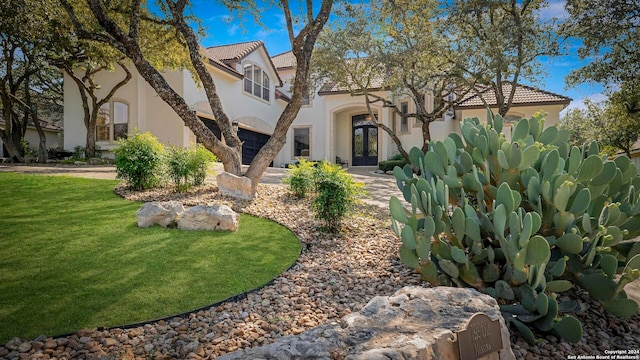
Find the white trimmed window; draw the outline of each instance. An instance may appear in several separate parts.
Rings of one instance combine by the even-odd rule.
[[[400,125],[400,131],[401,133],[405,133],[409,132],[409,119],[406,115],[409,111],[409,109],[408,102],[402,102],[400,105],[401,118]]]
[[[310,127],[298,127],[293,129],[293,157],[310,157]]]
[[[128,133],[129,113],[129,105],[123,102],[117,101],[112,101],[102,105],[98,112],[98,117],[96,123],[96,141],[103,142],[112,142],[119,139],[126,138]]]
[[[254,64],[248,64],[244,66],[244,91],[266,101],[270,101],[270,80],[267,74],[258,66]]]

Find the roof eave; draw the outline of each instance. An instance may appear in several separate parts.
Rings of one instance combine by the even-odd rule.
[[[346,90],[330,91],[332,90],[326,91],[327,90],[323,91],[318,91],[318,95],[322,96],[325,95],[334,95],[347,94],[351,94],[354,92],[350,90]],[[382,87],[378,88],[374,88],[368,89],[366,90],[372,92],[377,91],[385,91],[386,89]],[[355,94],[352,96],[364,96],[364,94]]]
[[[566,107],[571,101],[571,99],[568,100],[558,101],[539,102],[523,103],[516,103],[511,105],[511,107],[527,106],[558,105],[563,105]],[[453,108],[462,110],[469,109],[486,109],[487,107],[486,105],[457,105]],[[498,107],[498,104],[492,104],[488,106],[489,108]]]
[[[239,79],[243,79],[244,77],[243,75],[232,69],[228,67],[222,65],[208,58],[208,64],[229,74]]]

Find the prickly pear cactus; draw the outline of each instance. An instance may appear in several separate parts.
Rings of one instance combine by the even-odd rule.
[[[582,336],[582,325],[576,318],[565,314],[585,308],[575,301],[557,302],[557,294],[577,285],[585,289],[613,315],[625,318],[637,312],[638,304],[626,297],[624,286],[640,276],[640,242],[631,239],[640,233],[640,182],[635,165],[625,156],[610,160],[600,155],[597,143],[585,145],[582,149],[568,146],[569,133],[554,126],[545,129],[542,115],[520,120],[513,128],[511,143],[502,134],[503,119],[490,113],[485,126],[477,118],[464,120],[461,128],[462,138],[453,132],[443,141],[432,141],[426,154],[415,148],[410,151],[411,162],[420,175],[415,175],[410,165],[393,170],[406,204],[394,196],[389,201],[394,232],[401,238],[400,257],[403,263],[419,272],[425,280],[434,285],[473,287],[498,299],[506,320],[519,330],[528,342],[535,343],[532,327],[542,332],[551,332],[571,342],[578,342]]]

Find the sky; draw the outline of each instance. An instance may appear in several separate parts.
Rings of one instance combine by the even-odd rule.
[[[271,56],[291,50],[283,13],[276,7],[261,9],[260,14],[260,20],[264,25],[257,24],[253,17],[247,14],[240,17],[233,15],[225,8],[209,0],[192,0],[194,15],[200,19],[206,30],[206,35],[201,41],[203,46],[207,47],[247,41],[262,40]],[[544,74],[537,83],[524,83],[555,93],[570,97],[574,100],[561,114],[572,108],[583,108],[585,99],[599,101],[605,99],[604,88],[601,84],[583,84],[576,86],[568,87],[564,80],[571,70],[578,68],[585,64],[588,60],[580,60],[577,54],[579,41],[574,40],[568,47],[565,55],[552,58],[543,58],[541,61]],[[548,6],[540,13],[541,19],[549,19],[554,18],[563,19],[568,16],[564,9],[564,0],[548,0]],[[299,1],[292,0],[294,8]]]

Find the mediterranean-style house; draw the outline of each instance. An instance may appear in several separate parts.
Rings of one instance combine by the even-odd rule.
[[[202,48],[225,111],[238,127],[238,134],[243,143],[243,163],[248,164],[272,133],[280,114],[290,98],[289,83],[295,73],[295,58],[288,52],[271,57],[261,40]],[[293,163],[300,159],[340,161],[349,166],[374,166],[398,152],[390,137],[371,122],[363,99],[328,83],[308,97],[287,134],[286,144],[274,160],[273,166],[280,167]],[[108,154],[115,146],[114,141],[137,129],[155,134],[161,142],[178,146],[189,146],[197,142],[195,136],[169,106],[160,99],[155,92],[133,68],[133,78],[115,94],[111,101],[103,106],[96,133],[97,145]],[[528,117],[541,110],[548,113],[546,125],[556,124],[559,120],[559,113],[571,102],[570,98],[525,86],[519,85],[508,117],[512,119]],[[64,148],[68,150],[85,143],[86,134],[80,97],[74,83],[65,77],[64,87]],[[203,89],[199,88],[188,71],[166,71],[164,75],[170,85],[179,92],[207,126],[220,136]],[[450,114],[430,125],[433,139],[442,139],[452,131],[459,131],[460,120],[469,117],[486,118],[486,108],[477,94],[468,97]],[[387,107],[373,106],[377,120],[395,129],[406,149],[423,144],[420,124],[411,118],[399,118]],[[99,73],[97,81],[106,93],[124,75],[116,71]],[[412,102],[399,97],[396,105],[404,110],[412,111]],[[489,105],[495,105],[495,97],[487,90],[483,97]],[[379,95],[390,95],[381,89]]]

